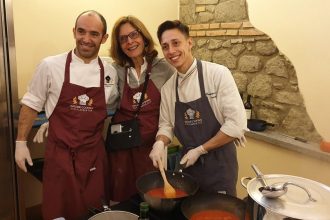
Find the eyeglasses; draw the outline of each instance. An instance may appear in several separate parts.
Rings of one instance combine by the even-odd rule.
[[[140,32],[137,30],[135,30],[131,32],[127,35],[123,35],[119,36],[119,40],[121,44],[123,44],[127,42],[128,41],[128,37],[133,40],[133,39],[137,39],[140,35]]]

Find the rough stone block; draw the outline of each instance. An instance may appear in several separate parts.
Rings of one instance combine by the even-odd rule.
[[[206,35],[205,31],[197,31],[197,36],[205,36]]]
[[[251,21],[244,21],[242,25],[243,28],[253,28],[253,25],[249,22]]]
[[[230,36],[234,36],[238,35],[238,30],[226,30],[226,35]]]
[[[226,35],[226,31],[224,30],[214,30],[212,31],[211,29],[210,31],[206,31],[206,36],[225,36]]]
[[[220,23],[210,23],[209,26],[210,29],[219,29],[220,27]]]
[[[189,31],[189,35],[192,37],[196,37],[197,35],[197,31]]]
[[[242,23],[243,22],[232,22],[228,23],[221,23],[221,28],[226,29],[239,29],[241,27]]]
[[[196,13],[201,12],[202,12],[206,11],[206,7],[204,6],[196,6],[195,12],[198,12]]]
[[[239,35],[244,36],[253,36],[264,35],[264,33],[256,29],[248,29],[244,30],[239,30]]]
[[[188,26],[190,27],[190,30],[198,30],[209,29],[209,24],[196,24]]]

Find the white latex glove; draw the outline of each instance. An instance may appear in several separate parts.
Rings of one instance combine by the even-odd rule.
[[[158,161],[164,163],[164,158],[165,146],[163,141],[159,140],[154,143],[153,148],[149,155],[150,158],[153,162],[154,167],[158,168]]]
[[[48,135],[48,131],[49,123],[47,122],[43,124],[42,124],[38,130],[34,138],[33,137],[33,142],[36,143],[43,143],[44,139],[44,135],[46,138]]]
[[[186,168],[193,165],[198,159],[201,155],[206,154],[207,152],[201,144],[200,146],[190,150],[184,155],[180,162],[181,166],[182,164],[186,164],[185,167]]]
[[[15,160],[19,168],[23,170],[25,172],[27,172],[27,169],[25,165],[25,162],[26,160],[31,167],[33,164],[28,147],[27,146],[27,141],[16,141],[15,156]]]

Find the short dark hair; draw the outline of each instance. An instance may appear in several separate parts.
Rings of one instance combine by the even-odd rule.
[[[168,30],[174,29],[178,29],[181,33],[187,37],[189,37],[189,27],[180,21],[179,20],[175,20],[171,21],[172,20],[168,20],[159,25],[157,32],[157,36],[160,43],[161,42],[161,38],[163,33]]]
[[[88,10],[86,11],[85,11],[79,14],[77,18],[76,17],[75,27],[76,29],[78,19],[83,15],[86,14],[93,14],[97,15],[100,19],[102,23],[103,27],[103,34],[104,36],[107,32],[107,24],[105,19],[103,15],[98,12],[94,10]]]

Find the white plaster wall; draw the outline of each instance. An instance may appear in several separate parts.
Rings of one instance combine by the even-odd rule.
[[[330,1],[318,0],[269,0],[265,1],[255,0],[247,0],[250,20],[255,27],[269,35],[274,41],[280,50],[288,57],[295,67],[297,74],[299,86],[304,99],[307,110],[317,130],[325,140],[330,141],[330,104],[329,100],[330,88],[330,45],[329,41],[330,37]]]
[[[179,0],[123,0],[119,1],[115,0],[58,0],[54,1],[36,0],[13,0],[14,25],[16,49],[18,81],[18,94],[20,99],[23,96],[36,66],[40,61],[44,57],[61,53],[74,48],[75,44],[72,31],[77,16],[83,11],[92,9],[100,12],[106,18],[108,25],[108,33],[110,34],[114,23],[120,16],[133,15],[139,18],[146,26],[152,35],[155,41],[158,43],[156,32],[159,24],[168,19],[178,19]],[[110,39],[101,47],[99,56],[108,56],[108,52],[110,45]]]

